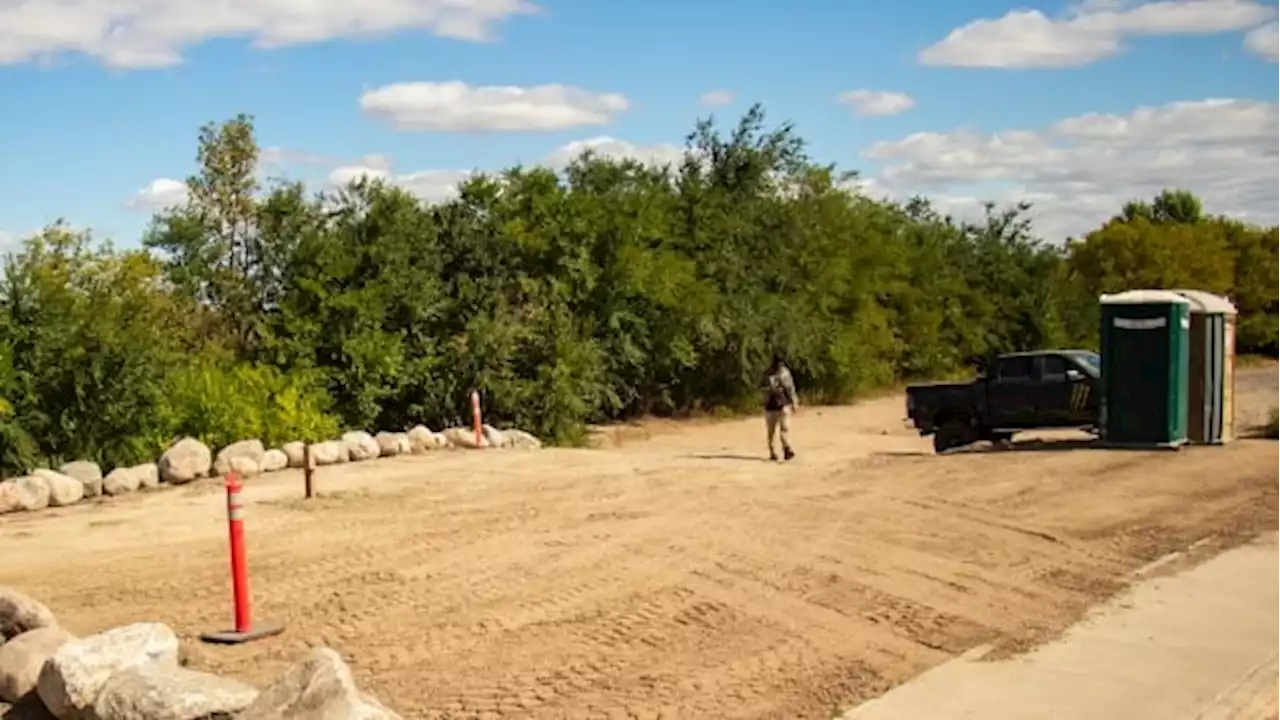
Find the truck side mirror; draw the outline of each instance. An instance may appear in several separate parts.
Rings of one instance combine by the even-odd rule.
[[[1078,382],[1084,379],[1083,373],[1076,369],[1070,368],[1066,372],[1066,379],[1070,382]]]

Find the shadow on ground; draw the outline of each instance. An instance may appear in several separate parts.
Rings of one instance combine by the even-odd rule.
[[[734,460],[756,462],[772,462],[768,457],[760,455],[734,454],[693,454],[681,456],[690,459],[717,460]]]
[[[1003,443],[991,443],[983,442],[947,451],[941,455],[979,454],[1021,452],[1064,452],[1081,451],[1144,452],[1156,448],[1132,448],[1109,446],[1095,439],[1085,438],[1055,439],[1050,440],[1036,439]],[[894,457],[910,457],[933,456],[938,454],[927,450],[898,450],[872,453],[877,456]]]

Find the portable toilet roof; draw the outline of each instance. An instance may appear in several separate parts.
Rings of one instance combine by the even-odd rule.
[[[1100,303],[1110,305],[1129,304],[1134,305],[1157,304],[1176,304],[1193,305],[1192,301],[1188,298],[1177,292],[1169,290],[1153,289],[1135,289],[1113,294],[1105,294],[1100,297]]]
[[[1174,292],[1186,298],[1190,303],[1190,312],[1196,314],[1219,314],[1231,316],[1239,315],[1236,307],[1228,298],[1201,290],[1175,289]]]

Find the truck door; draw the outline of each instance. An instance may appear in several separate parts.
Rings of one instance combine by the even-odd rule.
[[[1057,355],[1044,355],[1037,357],[1036,394],[1039,413],[1038,423],[1046,427],[1066,427],[1066,425],[1075,425],[1076,407],[1083,407],[1083,397],[1076,397],[1088,387],[1080,387],[1066,372],[1070,366],[1064,357]]]
[[[1065,358],[1059,355],[1045,355],[1038,358],[1037,394],[1040,399],[1041,423],[1047,426],[1073,426],[1091,424],[1097,403],[1093,387],[1088,377]]]
[[[989,424],[997,429],[1010,429],[1032,427],[1035,420],[1035,385],[1033,356],[1012,356],[999,359],[996,364],[994,376],[989,379],[987,384]]]

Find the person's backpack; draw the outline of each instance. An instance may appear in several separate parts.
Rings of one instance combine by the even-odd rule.
[[[789,400],[784,383],[782,381],[782,375],[780,371],[779,373],[770,374],[767,379],[767,396],[770,406],[781,408],[786,406]]]

